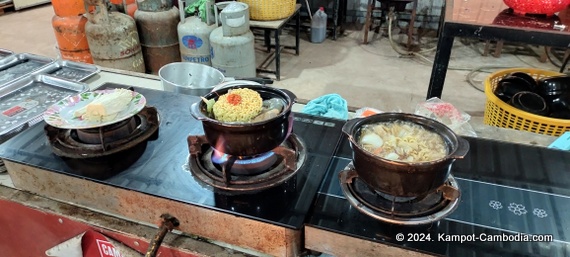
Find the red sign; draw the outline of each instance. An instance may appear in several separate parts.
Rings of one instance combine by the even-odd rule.
[[[87,230],[82,239],[82,243],[83,257],[123,257],[120,253],[108,240],[105,236],[99,233],[92,230]]]
[[[115,248],[110,242],[98,239],[96,239],[97,244],[99,251],[100,256],[103,257],[122,257],[122,256],[119,251],[115,249]]]

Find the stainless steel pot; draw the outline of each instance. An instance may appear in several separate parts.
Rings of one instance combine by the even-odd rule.
[[[162,66],[158,72],[158,73],[165,91],[173,92],[197,96],[203,96],[214,90],[215,87],[225,82],[237,80],[245,80],[254,82],[260,84],[271,84],[274,82],[270,79],[264,78],[243,78],[225,77],[222,72],[212,67],[203,64],[187,62],[175,62]]]
[[[279,98],[283,100],[285,104],[284,108],[278,116],[262,121],[251,123],[225,123],[208,116],[206,109],[206,104],[202,101],[195,103],[191,106],[191,113],[194,118],[201,120],[206,138],[209,144],[217,150],[224,153],[236,156],[252,156],[270,151],[278,146],[287,139],[291,132],[293,127],[293,116],[292,107],[297,97],[291,92],[287,90],[274,88],[265,86],[247,85],[236,85],[238,86],[225,87],[205,95],[204,98],[209,99],[218,99],[220,95],[226,94],[230,89],[247,88],[257,91],[261,96],[265,100],[273,98]]]
[[[457,159],[463,158],[467,153],[469,149],[469,145],[468,141],[458,136],[449,128],[443,124],[431,119],[425,117],[412,114],[398,113],[384,113],[362,118],[349,120],[343,127],[342,130],[348,137],[353,153],[352,159],[356,171],[359,177],[374,190],[397,197],[415,197],[425,195],[435,191],[439,188],[444,185],[450,173],[453,162]],[[361,135],[361,129],[364,125],[385,122],[392,122],[398,120],[403,121],[412,122],[438,134],[442,137],[448,148],[448,153],[444,158],[428,162],[402,162],[385,159],[366,151],[358,142]]]
[[[175,92],[179,93],[199,96],[203,96],[211,91],[213,87],[223,82],[224,80],[224,75],[218,70],[209,66],[202,64],[187,62],[175,62],[162,66],[158,73],[165,91]]]

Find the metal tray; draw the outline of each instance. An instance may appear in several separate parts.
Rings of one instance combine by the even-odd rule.
[[[38,74],[25,77],[8,84],[0,88],[0,142],[16,134],[26,128],[42,120],[43,114],[48,107],[65,98],[74,95],[85,92],[89,89],[88,85],[84,83],[71,81],[43,74]]]
[[[0,59],[0,86],[5,85],[18,79],[30,74],[30,73],[43,67],[53,62],[54,59],[37,55],[26,53],[22,53],[18,54],[14,54],[5,58]]]
[[[57,60],[38,70],[33,72],[32,75],[39,74],[48,74],[52,76],[66,79],[74,81],[83,81],[100,72],[100,68],[95,65],[76,62],[64,60]]]
[[[12,52],[12,51],[5,49],[0,48],[0,59],[6,58],[7,57],[15,53]]]

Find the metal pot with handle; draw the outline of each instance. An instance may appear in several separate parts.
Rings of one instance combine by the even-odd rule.
[[[158,73],[165,91],[174,92],[197,96],[203,96],[211,92],[216,86],[228,81],[243,80],[252,81],[261,84],[272,84],[273,80],[265,78],[245,78],[225,77],[222,72],[212,67],[203,64],[188,62],[175,62],[162,66]]]

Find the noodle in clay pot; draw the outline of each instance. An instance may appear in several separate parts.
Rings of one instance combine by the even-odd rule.
[[[288,90],[275,88],[262,85],[237,85],[230,87],[225,87],[207,94],[203,96],[202,101],[196,102],[190,108],[191,113],[194,118],[202,121],[202,125],[207,142],[217,150],[230,155],[241,156],[252,156],[268,152],[279,146],[291,135],[293,128],[294,114],[291,109],[296,99],[295,95]]]
[[[448,153],[447,147],[442,137],[438,134],[412,122],[400,121],[394,121],[390,122],[383,122],[366,125],[362,127],[359,143],[367,151],[377,156],[390,160],[406,162],[427,162],[437,160],[445,157]]]
[[[226,94],[220,96],[217,101],[213,99],[208,100],[204,98],[202,98],[207,105],[207,111],[209,116],[215,119],[223,122],[242,123],[248,123],[264,121],[278,116],[283,111],[285,104],[282,99],[274,98],[263,100],[258,92],[247,88],[230,89]]]
[[[469,152],[469,142],[458,136],[447,126],[435,120],[422,116],[405,113],[391,113],[387,112],[349,120],[343,125],[342,132],[347,135],[353,153],[352,158],[354,169],[359,178],[371,188],[379,192],[399,197],[414,197],[423,196],[436,191],[445,184],[451,172],[454,161],[462,158]]]

